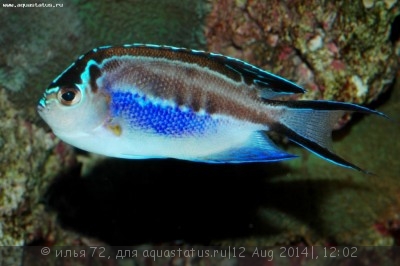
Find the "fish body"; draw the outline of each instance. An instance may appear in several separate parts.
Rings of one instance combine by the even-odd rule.
[[[384,115],[376,111],[355,104],[326,101],[279,101],[274,98],[287,94],[304,93],[304,89],[292,82],[240,60],[218,54],[167,46],[135,44],[113,47],[98,47],[82,56],[53,81],[46,90],[38,106],[39,113],[60,139],[81,149],[113,157],[135,159],[158,158],[171,158],[212,163],[230,163],[278,161],[295,157],[278,148],[264,133],[271,130],[287,136],[293,141],[331,162],[347,167],[363,170],[333,153],[331,146],[331,132],[334,125],[344,112],[360,112]]]

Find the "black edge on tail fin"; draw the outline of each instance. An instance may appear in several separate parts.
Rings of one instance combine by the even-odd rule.
[[[347,161],[333,152],[328,149],[321,146],[317,143],[310,140],[296,133],[296,132],[285,126],[277,123],[270,128],[275,131],[285,135],[292,141],[326,160],[344,167],[351,168],[369,174],[370,172],[359,167]]]
[[[292,141],[321,157],[331,162],[345,167],[352,168],[367,174],[373,174],[349,162],[337,155],[332,151],[331,136],[332,129],[340,117],[346,112],[359,112],[379,115],[388,118],[385,114],[356,104],[328,101],[282,101],[266,100],[265,102],[270,105],[283,107],[284,111],[282,113],[270,127],[271,130],[286,136]]]
[[[301,109],[307,109],[329,111],[340,111],[357,112],[369,114],[374,114],[385,117],[385,118],[389,119],[389,117],[383,113],[355,104],[342,102],[330,101],[322,101],[324,100],[318,101],[290,101],[268,100],[264,100],[265,103],[271,105],[282,105],[290,108]]]

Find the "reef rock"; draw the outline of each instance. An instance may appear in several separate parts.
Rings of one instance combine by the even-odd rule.
[[[374,100],[387,89],[394,79],[398,63],[394,46],[389,39],[391,24],[399,10],[399,3],[395,1],[344,1],[325,1],[277,0],[267,1],[220,0],[212,2],[212,10],[207,20],[206,36],[209,50],[237,57],[301,84],[308,92],[301,97],[305,99],[325,99],[367,104]]]

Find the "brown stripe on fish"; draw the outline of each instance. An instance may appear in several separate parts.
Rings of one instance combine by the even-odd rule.
[[[268,116],[265,111],[265,106],[258,97],[257,90],[248,86],[242,82],[236,82],[210,69],[193,64],[162,59],[143,57],[127,57],[123,58],[115,58],[105,61],[102,69],[103,77],[103,88],[116,89],[127,88],[128,90],[135,89],[150,97],[173,101],[178,105],[189,107],[196,112],[203,110],[209,114],[224,114],[254,122],[255,123],[264,123],[268,122]]]
[[[91,65],[89,68],[89,70],[90,86],[93,93],[95,93],[98,91],[97,80],[102,75],[101,71],[99,67],[95,65]]]
[[[244,78],[247,84],[251,84],[252,80],[243,77],[235,71],[226,67],[221,61],[212,60],[207,57],[208,53],[193,53],[193,51],[189,49],[179,48],[181,49],[172,49],[169,47],[151,47],[144,45],[141,46],[123,47],[122,46],[109,48],[103,50],[100,48],[93,56],[94,60],[100,63],[104,60],[108,58],[115,56],[122,56],[126,55],[135,56],[155,58],[161,58],[169,60],[186,62],[196,64],[200,66],[209,68],[222,74],[236,81],[240,81]]]

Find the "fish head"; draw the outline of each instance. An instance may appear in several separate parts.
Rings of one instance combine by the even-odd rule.
[[[95,130],[103,125],[107,121],[108,113],[108,99],[107,95],[97,92],[96,93],[91,89],[89,80],[81,79],[82,83],[67,83],[53,82],[46,90],[43,96],[39,101],[37,108],[39,114],[42,118],[50,127],[55,135],[66,142],[70,143],[79,138],[92,135]]]

